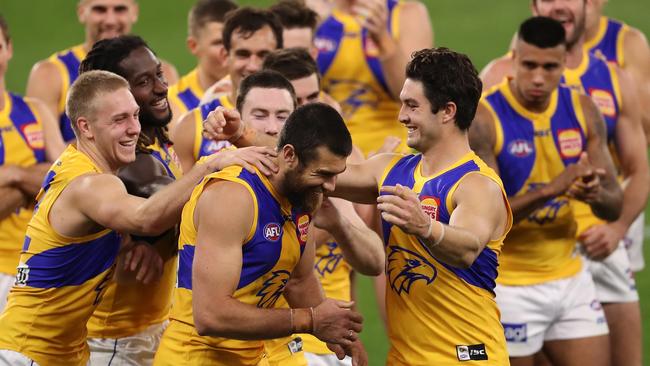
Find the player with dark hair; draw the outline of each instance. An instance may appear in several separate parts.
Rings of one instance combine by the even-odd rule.
[[[9,62],[13,55],[13,47],[8,24],[0,14],[0,132],[0,195],[2,202],[0,206],[0,313],[4,309],[7,296],[14,282],[25,232],[28,223],[33,213],[34,200],[49,166],[58,157],[65,147],[60,134],[56,120],[41,102],[32,98],[26,98],[5,90],[5,78]]]
[[[189,110],[197,107],[205,92],[209,87],[222,79],[227,75],[226,58],[222,51],[223,47],[222,32],[226,15],[230,11],[237,9],[237,4],[230,0],[199,0],[191,9],[188,16],[188,29],[187,46],[189,50],[197,59],[197,66],[187,74],[180,78],[178,82],[169,88],[169,98],[172,111],[172,117],[171,128],[180,117]]]
[[[283,28],[284,48],[302,47],[306,47],[313,58],[316,58],[318,51],[314,44],[314,38],[319,19],[317,13],[305,5],[303,1],[299,0],[279,0],[268,9],[277,16]]]
[[[209,155],[230,145],[227,141],[217,142],[205,139],[201,134],[202,130],[201,123],[209,113],[219,106],[223,106],[227,109],[234,109],[239,86],[243,78],[260,70],[264,59],[270,52],[283,46],[282,35],[282,28],[276,17],[270,11],[244,7],[228,13],[224,26],[223,35],[224,53],[227,57],[227,66],[232,85],[232,91],[196,108],[189,111],[179,122],[172,132],[172,135],[181,164],[184,171],[189,170],[200,157]],[[233,138],[232,143],[240,143]]]
[[[326,193],[334,189],[337,175],[345,170],[346,160],[352,149],[351,138],[339,114],[333,109],[323,104],[310,104],[299,108],[289,117],[280,134],[278,145],[278,173],[267,178],[260,174],[253,175],[236,166],[208,176],[197,186],[184,210],[181,224],[179,284],[170,325],[165,332],[156,360],[155,365],[174,365],[212,363],[218,365],[255,365],[266,362],[262,340],[287,336],[293,333],[311,333],[328,342],[342,356],[344,352],[356,357],[359,346],[356,333],[361,331],[361,317],[349,308],[352,303],[325,299],[314,275],[314,245],[306,241],[312,213],[319,207]],[[292,309],[276,309],[276,302],[283,293]]]
[[[139,11],[137,0],[79,0],[77,6],[78,21],[85,26],[85,38],[84,43],[56,53],[44,60],[38,62],[33,67],[28,80],[25,95],[39,99],[46,105],[50,112],[59,118],[60,127],[63,138],[67,142],[74,139],[71,123],[64,110],[67,92],[71,85],[78,76],[79,65],[93,45],[99,40],[111,38],[130,33],[132,27],[137,20]],[[177,71],[171,64],[163,63],[163,71],[168,81],[175,82],[178,77]]]
[[[593,101],[587,96],[560,85],[567,52],[565,30],[559,22],[544,16],[527,19],[520,27],[513,54],[514,75],[488,91],[482,99],[470,133],[471,145],[483,159],[501,175],[512,206],[516,224],[504,243],[496,292],[512,365],[533,365],[533,355],[543,348],[553,364],[572,365],[584,364],[609,365],[608,329],[603,310],[597,298],[593,281],[580,256],[575,255],[576,220],[570,200],[584,201],[598,218],[615,221],[620,214],[623,195],[615,177],[614,166],[606,146],[607,136],[603,119]]]

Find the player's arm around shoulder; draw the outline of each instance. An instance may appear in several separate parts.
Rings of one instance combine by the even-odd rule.
[[[387,166],[394,160],[404,156],[403,154],[389,153],[385,153],[375,155],[364,161],[352,164],[348,163],[345,171],[337,176],[336,186],[332,196],[341,198],[359,203],[370,204],[374,204],[379,194],[379,190],[378,185]]]
[[[26,88],[26,96],[35,98],[41,100],[52,114],[57,117],[60,100],[62,96],[63,86],[63,81],[58,67],[51,61],[46,59],[38,62],[31,69]]]

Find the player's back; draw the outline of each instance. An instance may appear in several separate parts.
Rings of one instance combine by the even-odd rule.
[[[455,365],[461,360],[470,365],[482,365],[486,359],[489,364],[508,365],[508,359],[504,334],[494,296],[494,289],[503,237],[490,241],[468,269],[457,268],[437,260],[415,236],[406,234],[397,227],[382,220],[382,226],[386,248],[386,305],[391,346],[388,358],[388,365]],[[434,176],[424,177],[420,175],[421,155],[409,155],[405,157],[396,157],[389,165],[381,182],[381,186],[393,186],[399,183],[418,193],[423,209],[435,220],[447,225],[453,211],[452,196],[463,178],[469,174],[480,174],[492,180],[502,187],[501,181],[494,171],[481,161],[473,152],[469,152],[455,163]],[[509,212],[508,225],[513,221]],[[502,188],[503,198],[507,203],[505,193]]]
[[[100,169],[85,155],[70,145],[52,167],[46,176],[43,187],[37,198],[38,202],[26,233],[15,286],[11,290],[6,310],[0,317],[0,349],[9,349],[23,354],[42,365],[70,365],[85,364],[89,356],[86,340],[86,323],[99,301],[108,282],[112,280],[115,259],[119,250],[120,240],[118,234],[108,229],[81,237],[70,238],[59,234],[49,224],[49,213],[55,201],[72,180],[84,174],[101,173]]]

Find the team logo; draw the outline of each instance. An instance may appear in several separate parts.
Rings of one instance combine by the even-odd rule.
[[[504,329],[506,341],[519,343],[527,341],[527,323],[501,323]]]
[[[329,273],[333,273],[337,267],[343,257],[340,249],[336,243],[332,242],[325,244],[329,250],[328,254],[319,258],[318,259],[315,264],[315,269],[320,276],[322,277]]]
[[[420,198],[421,202],[421,206],[423,210],[431,219],[436,220],[438,219],[439,215],[440,199],[436,197],[430,196],[421,196]]]
[[[22,132],[25,137],[27,144],[33,149],[44,149],[44,136],[42,130],[37,123],[29,123],[31,124],[26,124],[22,126]]]
[[[413,284],[417,281],[424,282],[425,286],[431,284],[437,276],[437,270],[432,263],[422,256],[415,252],[392,244],[390,254],[388,255],[387,268],[387,273],[390,283],[391,289],[401,296],[402,292],[408,294]]]
[[[486,352],[484,344],[478,344],[474,345],[457,345],[456,347],[457,357],[459,361],[468,361],[473,360],[475,361],[488,360],[487,352]]]
[[[329,38],[317,37],[316,37],[314,41],[314,43],[320,54],[321,53],[328,53],[332,52],[336,50],[337,43],[333,40]]]
[[[583,150],[583,146],[582,137],[579,128],[573,128],[571,129],[565,129],[559,130],[558,135],[558,142],[560,149],[560,153],[563,158],[574,158],[579,156]]]
[[[282,233],[282,229],[280,225],[276,223],[269,223],[264,226],[263,230],[263,234],[265,238],[269,241],[273,241],[274,242],[280,239]]]
[[[507,151],[512,155],[519,158],[524,158],[532,154],[534,150],[532,142],[522,139],[518,139],[513,141],[508,144]]]
[[[301,245],[305,244],[307,240],[310,219],[309,215],[305,214],[297,218],[297,227],[299,235],[299,240]]]
[[[616,106],[614,98],[610,92],[606,90],[600,89],[590,89],[589,94],[596,105],[600,111],[604,116],[611,117],[616,117]]]
[[[591,309],[595,311],[599,311],[602,310],[602,306],[600,302],[598,300],[594,299],[590,304]]]
[[[277,300],[282,294],[285,287],[290,277],[290,272],[285,270],[273,271],[269,278],[263,284],[261,289],[257,292],[256,296],[260,297],[257,307],[264,308],[273,308]]]
[[[542,207],[541,207],[532,212],[528,217],[528,221],[543,225],[550,222],[554,222],[559,215],[562,208],[569,207],[569,200],[561,196],[559,196],[547,201]],[[539,189],[546,184],[540,183],[530,183],[528,189],[529,192]]]

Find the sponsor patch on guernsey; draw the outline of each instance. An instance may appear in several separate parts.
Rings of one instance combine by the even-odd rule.
[[[459,361],[475,361],[488,360],[487,352],[484,344],[476,344],[474,345],[457,345],[456,348],[457,357]]]

